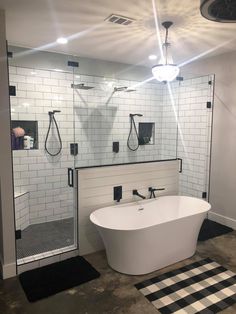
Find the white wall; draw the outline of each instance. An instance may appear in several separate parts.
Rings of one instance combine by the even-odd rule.
[[[9,96],[8,79],[7,56],[6,44],[5,21],[4,11],[0,10],[0,74],[1,78],[0,83],[0,95],[1,99],[0,114],[0,157],[1,162],[0,163],[0,261],[1,267],[0,271],[2,276],[4,279],[16,275],[15,243],[14,211],[13,198],[12,169],[11,145],[10,132],[10,111]]]
[[[155,192],[159,195],[178,195],[179,175],[179,161],[164,161],[162,162],[155,162],[116,166],[112,166],[80,169],[78,171],[78,193],[79,197],[78,210],[79,215],[78,219],[79,229],[79,251],[81,255],[83,255],[103,249],[103,245],[100,237],[95,227],[89,220],[89,215],[96,209],[117,204],[113,199],[113,187],[116,186],[122,185],[123,189],[123,197],[120,203],[126,203],[141,199],[140,198],[132,195],[132,190],[137,189],[140,193],[148,198],[150,194],[148,191],[148,187],[165,188],[164,191]]]
[[[72,56],[71,55],[55,53],[44,51],[35,50],[19,47],[13,46],[9,46],[9,50],[13,52],[13,58],[9,60],[11,66],[16,66],[29,67],[39,69],[45,69],[49,70],[56,69],[68,70],[67,65],[67,61],[75,61],[79,62],[79,72],[84,74],[91,75],[100,76],[117,79],[122,79],[143,81],[151,76],[151,71],[149,67],[140,66],[121,63],[107,61],[88,58]]]
[[[162,132],[162,140],[161,155],[162,159],[168,159],[175,154],[183,160],[182,169],[180,176],[180,183],[179,190],[181,195],[187,195],[202,198],[202,192],[208,192],[208,185],[210,154],[211,135],[212,113],[212,108],[207,109],[206,102],[212,102],[212,95],[214,83],[212,80],[212,86],[207,83],[214,78],[209,75],[193,78],[184,78],[184,80],[179,82],[173,82],[169,85],[163,86],[163,108],[161,132]],[[178,130],[177,139],[174,133],[176,124],[176,120],[178,120]],[[177,142],[177,151],[176,149]]]
[[[214,216],[214,218],[226,224],[230,225],[236,229],[236,196],[235,192],[236,188],[236,142],[235,138],[236,130],[236,108],[235,104],[236,94],[236,52],[232,52],[198,61],[186,66],[182,69],[184,73],[190,73],[193,75],[200,75],[208,73],[215,73],[215,83],[213,128],[212,153],[210,187],[210,201],[214,213],[221,216]]]

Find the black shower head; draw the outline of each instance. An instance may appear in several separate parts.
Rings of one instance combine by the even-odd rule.
[[[130,117],[138,116],[141,117],[144,115],[140,114],[131,114],[130,112]]]
[[[54,115],[56,113],[62,112],[59,110],[52,110],[54,111],[49,111],[48,114],[50,115]]]

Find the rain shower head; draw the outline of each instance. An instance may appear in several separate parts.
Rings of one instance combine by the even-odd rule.
[[[121,86],[123,87],[114,87],[114,92],[126,91],[127,87],[125,86]]]
[[[62,111],[58,110],[52,110],[54,111],[49,111],[48,114],[50,115],[54,115],[56,113],[60,113]]]
[[[132,92],[137,90],[130,88],[126,86],[121,86],[123,87],[114,87],[114,92],[122,92],[120,91],[128,92]]]
[[[127,88],[125,92],[133,92],[137,90],[131,88]]]
[[[137,117],[142,117],[144,115],[140,114],[135,113],[137,114],[131,114],[130,112],[130,117],[139,116]]]
[[[71,88],[83,90],[88,90],[93,88],[95,87],[85,85],[84,83],[79,83],[81,84],[71,84]]]

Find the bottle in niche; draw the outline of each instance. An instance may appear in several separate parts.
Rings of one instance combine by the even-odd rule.
[[[30,149],[30,144],[31,146],[30,142],[30,139],[31,137],[27,135],[25,135],[24,138],[24,149]]]
[[[34,138],[32,137],[30,137],[30,149],[33,149],[34,147]]]

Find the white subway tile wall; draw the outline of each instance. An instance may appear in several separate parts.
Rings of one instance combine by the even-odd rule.
[[[170,133],[174,130],[174,126],[177,118],[178,120],[177,157],[183,158],[183,170],[180,176],[180,194],[202,198],[202,192],[208,192],[211,138],[213,99],[213,93],[214,77],[210,75],[200,77],[188,79],[179,82],[175,82],[168,85],[163,89],[163,105],[162,128],[162,142],[161,155],[162,159],[167,159],[174,154],[176,147],[173,135]],[[207,101],[212,103],[211,109],[206,107]]]
[[[19,230],[24,230],[25,228],[29,226],[29,193],[27,192],[25,193],[19,193],[15,195],[15,214],[16,226],[16,230],[21,229]]]
[[[70,73],[55,73],[51,71],[37,70],[29,68],[14,67],[10,65],[10,84],[16,86],[16,96],[11,97],[11,120],[34,120],[38,121],[38,141],[39,149],[35,150],[13,150],[14,183],[15,193],[23,193],[28,192],[29,198],[29,224],[33,224],[68,218],[74,216],[73,189],[68,187],[67,180],[67,168],[74,166],[74,160],[69,151],[69,144],[74,141],[73,132],[73,93],[71,86],[73,75]],[[49,122],[48,112],[57,109],[62,111],[57,117],[63,144],[63,149],[60,156],[52,157],[45,153],[44,147],[44,143]],[[49,148],[52,141],[58,143],[54,138],[55,134],[49,137]]]
[[[76,167],[87,166],[141,161],[159,160],[161,152],[161,134],[162,108],[162,84],[150,83],[137,87],[135,92],[117,92],[113,93],[113,88],[107,91],[106,82],[102,77],[81,76],[81,80],[87,85],[95,88],[88,90],[75,89],[75,139],[79,144],[79,153],[76,159]],[[130,122],[129,113],[138,113],[143,115],[143,117],[134,117],[138,127],[139,122],[155,122],[155,141],[154,145],[146,145],[140,146],[138,151],[134,152],[128,149],[127,144],[127,139],[129,134]],[[130,87],[134,86],[139,82],[122,80],[113,80],[112,86],[121,87],[123,86]],[[118,154],[112,152],[112,142],[119,142],[120,149]],[[131,146],[134,147],[138,144],[133,130],[131,140]]]
[[[10,66],[10,84],[16,86],[16,96],[11,98],[12,120],[37,120],[39,133],[38,144],[39,150],[25,150],[13,152],[14,164],[14,183],[16,192],[29,192],[29,223],[33,224],[66,218],[73,216],[73,191],[67,186],[67,167],[74,167],[74,158],[69,154],[70,143],[74,143],[74,129],[75,131],[75,140],[78,144],[79,152],[75,159],[75,167],[106,164],[123,163],[139,161],[156,160],[160,159],[161,153],[162,91],[162,84],[149,83],[137,88],[135,92],[119,92],[113,93],[113,86],[134,86],[139,82],[122,80],[113,80],[112,89],[108,88],[107,81],[100,77],[81,75],[74,84],[84,83],[95,88],[88,90],[74,90],[70,87],[73,82],[73,74],[39,70]],[[129,113],[143,113],[143,118],[136,118],[137,122],[155,122],[155,145],[140,146],[138,153],[131,151],[126,147],[130,124]],[[44,148],[44,143],[49,122],[48,112],[57,109],[62,111],[56,115],[60,130],[63,146],[62,153],[56,157],[52,157],[46,154]],[[112,141],[120,141],[120,150],[118,154],[112,152]],[[52,147],[55,142],[54,138],[49,138],[48,146]],[[132,136],[134,146],[137,140]],[[171,158],[175,158],[174,154]]]
[[[128,86],[134,86],[139,82],[114,79],[110,81],[101,77],[82,75],[73,82],[73,74],[10,66],[10,84],[16,86],[17,95],[11,99],[12,120],[37,120],[39,131],[39,150],[25,150],[13,152],[14,164],[14,179],[15,191],[20,193],[29,192],[29,224],[33,224],[71,217],[74,215],[73,190],[68,187],[67,176],[67,168],[97,165],[176,158],[176,152],[183,161],[183,172],[180,178],[180,193],[201,197],[201,193],[207,189],[207,175],[209,167],[209,157],[211,118],[211,109],[206,109],[206,104],[212,97],[208,83],[209,77],[190,79],[168,85],[150,83],[137,87],[135,92],[113,92],[113,87]],[[136,122],[155,122],[155,144],[141,146],[137,152],[130,151],[127,147],[127,139],[129,132],[130,122],[129,113],[141,113],[144,117],[135,117]],[[48,112],[57,109],[62,111],[56,115],[60,130],[63,146],[62,153],[55,158],[45,154],[44,143],[49,122]],[[95,88],[87,90],[75,89],[73,94],[72,84],[84,83]],[[78,154],[75,158],[70,155],[70,144],[75,140],[78,144]],[[112,152],[112,141],[120,142],[120,150],[118,154]],[[50,138],[49,145],[56,141]],[[132,136],[133,144],[137,140]],[[179,124],[177,134],[177,119]]]

